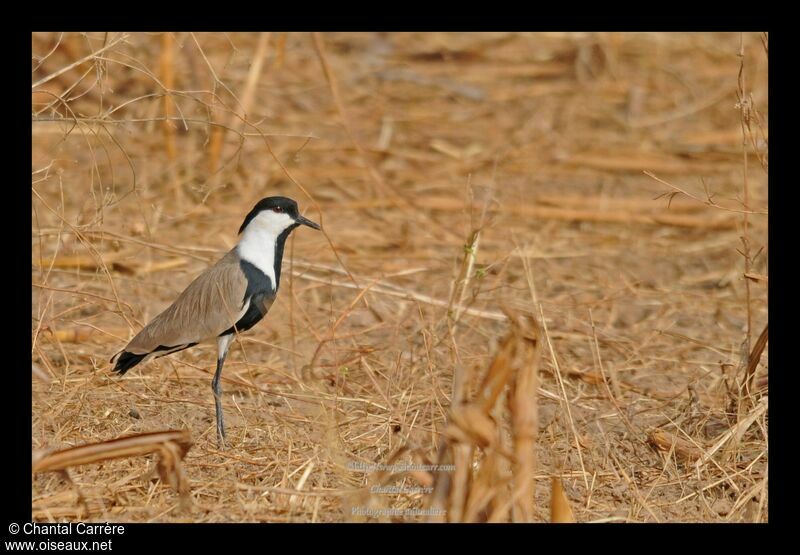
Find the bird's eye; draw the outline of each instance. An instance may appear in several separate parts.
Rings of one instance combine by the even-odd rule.
[[[274,212],[279,213],[283,212],[283,211],[282,207],[278,206],[274,207],[272,209]]]

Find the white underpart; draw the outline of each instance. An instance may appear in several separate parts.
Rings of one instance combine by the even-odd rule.
[[[217,341],[218,353],[218,360],[224,357],[227,353],[230,344],[233,338],[233,334],[223,336],[219,337]]]
[[[254,265],[270,278],[273,289],[276,285],[275,272],[275,246],[278,236],[295,222],[287,213],[276,213],[269,210],[263,211],[250,222],[243,232],[237,248],[240,257]]]

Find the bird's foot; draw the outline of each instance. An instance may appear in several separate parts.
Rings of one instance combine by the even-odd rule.
[[[218,445],[219,449],[226,449],[226,438],[225,434],[224,423],[218,422],[217,427],[217,435]]]

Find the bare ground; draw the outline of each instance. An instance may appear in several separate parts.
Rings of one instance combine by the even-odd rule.
[[[152,457],[133,457],[72,468],[69,474],[88,500],[88,510],[59,473],[35,474],[32,484],[33,518],[161,522],[423,520],[424,516],[357,515],[353,508],[413,508],[427,505],[426,492],[369,493],[376,477],[361,466],[384,463],[405,446],[401,461],[435,460],[448,417],[454,366],[485,370],[508,327],[503,308],[533,314],[547,326],[540,375],[536,520],[549,520],[550,476],[560,476],[577,521],[767,521],[767,348],[756,361],[751,396],[738,391],[749,356],[767,322],[767,37],[755,34],[324,34],[316,40],[308,34],[33,34],[33,99],[32,360],[49,378],[33,378],[32,448],[56,449],[156,430],[189,429],[194,443],[184,462],[192,503],[183,507],[176,492],[152,473]],[[235,244],[240,221],[258,199],[276,193],[293,197],[326,231],[296,230],[287,246],[281,292],[267,318],[233,345],[223,376],[229,448],[216,448],[212,390],[214,346],[201,346],[137,367],[122,379],[110,374],[108,360],[200,272]],[[388,483],[416,488],[421,483],[407,473]],[[465,283],[459,269],[472,253],[476,258]]]

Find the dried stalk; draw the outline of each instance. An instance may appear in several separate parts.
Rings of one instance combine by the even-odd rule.
[[[101,462],[108,460],[156,453],[159,457],[157,465],[160,478],[181,493],[182,502],[188,501],[189,485],[182,467],[182,461],[193,444],[188,430],[145,433],[50,452],[35,452],[32,463],[33,473],[67,471],[70,467]]]
[[[454,522],[502,521],[510,517],[514,522],[531,522],[534,517],[533,499],[535,466],[536,462],[534,449],[537,431],[538,362],[541,348],[539,325],[532,316],[525,316],[507,311],[512,328],[499,347],[491,365],[482,378],[478,393],[461,404],[452,406],[438,457],[437,464],[452,464],[456,467],[451,474],[441,474],[434,477],[434,490],[428,500],[429,506],[446,511],[446,521]],[[510,413],[510,421],[498,423],[492,415],[501,394],[508,386],[508,394],[505,400]],[[507,428],[513,440],[512,453],[507,452],[502,444],[502,428]],[[510,461],[513,467],[511,478],[503,472],[503,460]],[[431,520],[443,520],[437,516]]]

